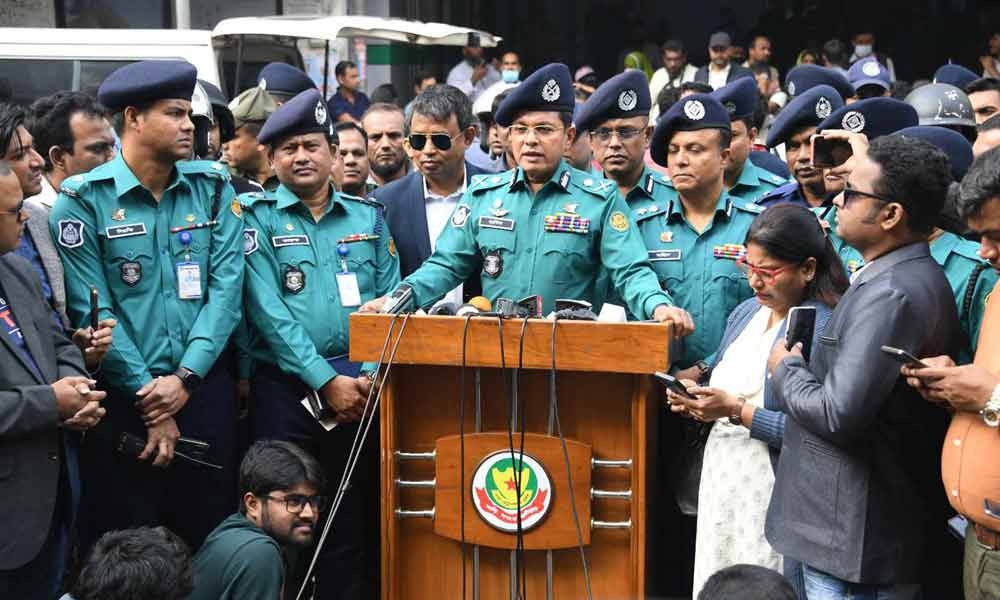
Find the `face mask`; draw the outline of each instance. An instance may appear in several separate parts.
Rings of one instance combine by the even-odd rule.
[[[871,45],[855,45],[855,53],[857,57],[861,58],[866,57],[872,54],[873,49]]]
[[[520,70],[501,70],[502,81],[509,84],[517,83],[519,78]]]

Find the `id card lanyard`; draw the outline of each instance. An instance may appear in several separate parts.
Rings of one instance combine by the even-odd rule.
[[[194,300],[202,298],[202,292],[200,268],[200,264],[191,261],[190,252],[190,246],[193,240],[191,232],[187,230],[178,231],[178,240],[183,247],[185,252],[183,261],[176,263],[176,271],[178,286],[178,295],[181,300]]]
[[[348,244],[342,241],[337,245],[337,252],[340,258],[341,264],[341,272],[336,274],[336,280],[341,303],[342,307],[349,308],[361,306],[361,296],[356,273],[349,271],[347,264],[346,259],[350,251]]]

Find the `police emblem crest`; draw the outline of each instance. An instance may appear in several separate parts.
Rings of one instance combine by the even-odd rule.
[[[829,100],[822,95],[817,101],[815,105],[815,115],[821,120],[826,118],[832,113],[832,106]]]
[[[857,111],[849,111],[844,116],[841,122],[841,125],[844,130],[856,133],[861,132],[864,128],[866,123],[864,115]]]
[[[305,288],[305,275],[303,271],[297,267],[293,266],[290,266],[286,268],[284,275],[284,286],[285,290],[293,294],[298,294]]]
[[[130,287],[134,287],[142,280],[142,268],[140,263],[135,261],[123,261],[120,266],[120,274],[122,282]]]
[[[58,220],[59,232],[58,242],[64,247],[69,248],[75,248],[83,245],[83,233],[84,225],[82,221],[76,220]]]
[[[490,277],[495,278],[501,274],[503,270],[503,261],[498,250],[494,250],[486,253],[483,260],[483,272]]]
[[[629,224],[628,219],[624,213],[620,211],[615,211],[610,218],[610,225],[612,229],[619,232],[623,232],[628,230]]]
[[[321,99],[320,101],[318,101],[314,111],[314,116],[316,120],[317,124],[322,125],[326,123],[327,119],[327,110],[324,103]]]
[[[126,217],[126,212],[124,208],[118,208],[111,214],[111,219],[115,221],[124,221]]]
[[[256,229],[245,229],[243,235],[243,249],[245,255],[249,255],[259,249],[258,239],[258,233]]]
[[[788,93],[790,96],[794,96],[795,94],[796,87],[793,81],[789,81],[787,85],[787,89]]]
[[[633,90],[629,89],[620,93],[618,99],[618,106],[621,111],[632,111],[637,105],[638,98],[637,93]]]
[[[705,115],[705,109],[703,104],[698,100],[689,100],[684,105],[683,109],[685,114],[689,119],[697,121],[702,119]]]
[[[519,530],[526,531],[541,524],[552,507],[552,483],[542,463],[533,456],[502,450],[493,453],[484,458],[475,471],[472,478],[472,495],[475,508],[481,519],[496,530],[506,533],[515,533]]]
[[[870,77],[874,77],[878,76],[880,72],[880,68],[877,62],[873,61],[865,63],[862,67],[862,73]]]
[[[549,79],[543,86],[541,92],[541,98],[547,102],[556,102],[560,97],[561,91],[557,82],[553,79]]]
[[[451,219],[451,223],[453,227],[460,228],[464,226],[471,211],[470,207],[461,203],[455,210]]]

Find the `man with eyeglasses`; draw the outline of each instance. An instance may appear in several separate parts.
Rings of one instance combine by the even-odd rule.
[[[387,223],[398,245],[401,277],[406,277],[418,269],[436,249],[437,241],[447,227],[449,219],[474,176],[488,174],[465,159],[467,149],[474,141],[476,133],[472,104],[467,95],[457,88],[449,85],[437,85],[423,91],[414,101],[408,121],[409,134],[404,141],[404,147],[416,169],[406,176],[373,192],[371,197],[385,205]],[[479,295],[480,286],[476,277],[459,282],[446,295],[443,301],[461,305],[469,298]]]
[[[307,549],[313,541],[322,511],[326,509],[326,498],[318,495],[326,488],[326,480],[322,468],[315,458],[294,444],[283,441],[264,440],[253,443],[240,465],[239,482],[240,501],[238,512],[230,516],[211,532],[194,558],[195,588],[188,600],[274,600],[280,598],[294,598],[297,591],[285,572],[293,551]]]
[[[568,67],[558,62],[541,67],[508,95],[495,114],[498,125],[509,127],[511,146],[519,168],[509,172],[482,177],[472,184],[454,211],[432,257],[404,282],[413,288],[415,305],[430,306],[455,284],[471,276],[479,276],[485,296],[493,300],[499,297],[518,299],[533,294],[541,295],[545,312],[553,310],[556,298],[571,298],[594,302],[600,291],[595,288],[602,268],[608,271],[616,290],[636,316],[674,323],[678,337],[695,329],[688,313],[674,306],[669,294],[661,290],[615,183],[571,168],[562,157],[566,146],[574,141],[576,130],[572,125],[573,89]],[[385,298],[368,303],[362,310],[380,310]]]

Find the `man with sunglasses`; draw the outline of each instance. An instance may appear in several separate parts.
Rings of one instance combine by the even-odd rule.
[[[239,477],[239,511],[230,516],[211,532],[194,558],[195,588],[188,600],[274,600],[281,597],[294,598],[297,591],[286,577],[285,566],[290,559],[289,553],[308,548],[314,539],[321,515],[327,504],[325,497],[316,495],[323,491],[326,485],[322,467],[311,455],[292,443],[282,441],[264,440],[252,445],[241,463]]]
[[[488,173],[465,160],[466,152],[475,139],[475,118],[472,112],[472,103],[463,91],[449,85],[436,85],[423,91],[414,101],[407,121],[409,134],[404,141],[404,147],[416,169],[404,177],[374,191],[371,197],[385,205],[387,223],[395,238],[399,253],[401,277],[407,277],[421,266],[436,248],[437,241],[447,227],[449,219],[474,176]],[[471,278],[448,292],[446,301],[461,305],[468,299],[479,294],[481,288],[476,278]]]
[[[646,259],[644,248],[614,183],[571,168],[562,156],[567,146],[574,141],[576,131],[572,124],[573,88],[568,67],[558,62],[541,67],[508,95],[495,114],[497,124],[509,127],[511,146],[519,168],[506,173],[479,178],[462,197],[437,245],[434,255],[404,282],[413,288],[415,304],[428,307],[459,281],[478,275],[485,296],[493,300],[499,297],[518,299],[530,295],[541,295],[545,312],[553,310],[556,298],[571,298],[593,302],[602,291],[595,288],[602,269],[607,270],[617,292],[626,299],[627,306],[637,317],[673,322],[678,336],[689,334],[695,327],[688,313],[674,306],[670,297],[660,287]],[[367,304],[362,310],[380,310],[385,298]]]

